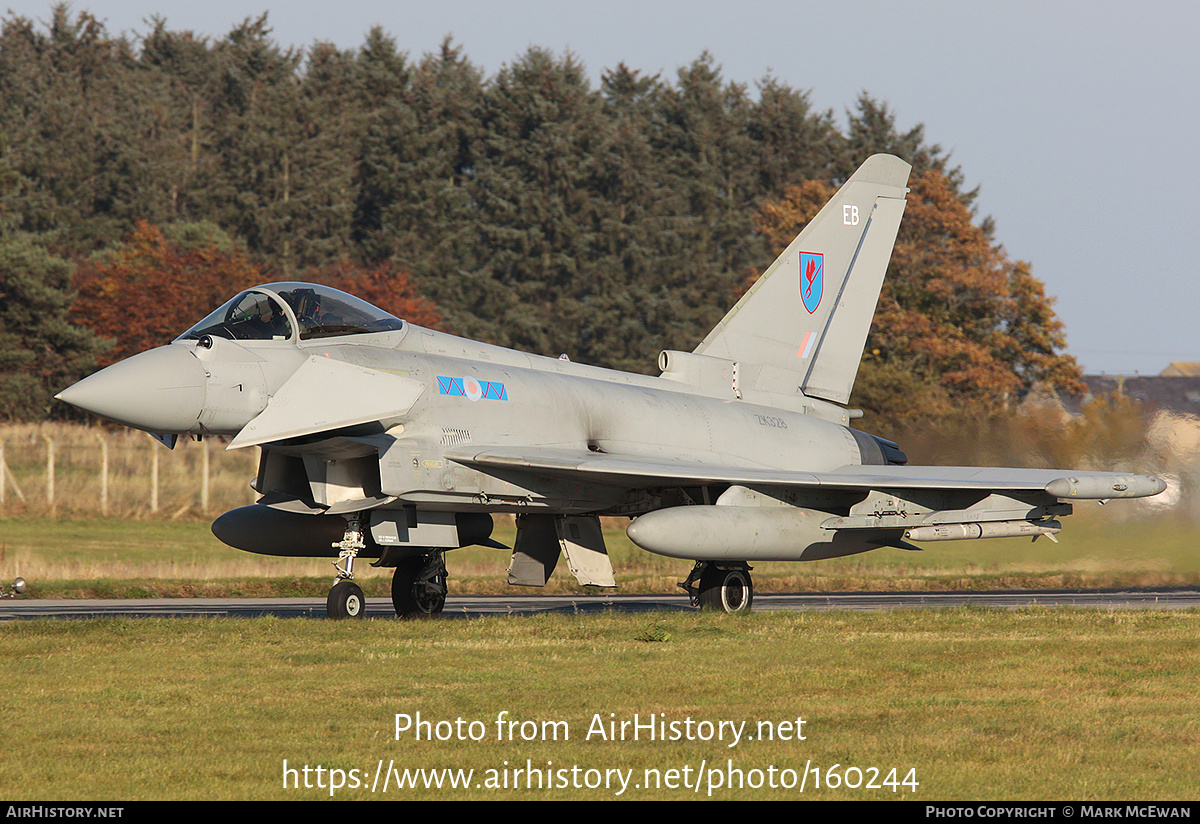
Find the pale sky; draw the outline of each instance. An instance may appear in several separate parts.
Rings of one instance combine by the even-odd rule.
[[[1192,145],[1200,129],[1200,4],[1146,0],[1142,2],[1019,0],[991,3],[860,0],[856,2],[626,0],[575,2],[544,0],[461,0],[382,2],[295,0],[289,2],[121,0],[79,0],[71,5],[105,21],[110,32],[145,33],[154,14],[166,17],[168,27],[220,38],[243,19],[267,12],[278,43],[302,47],[323,39],[346,49],[360,46],[369,27],[379,23],[413,57],[435,50],[448,34],[488,76],[532,46],[574,53],[594,77],[618,63],[673,79],[675,70],[708,49],[728,79],[750,85],[770,72],[793,88],[809,91],[814,105],[843,117],[862,89],[890,105],[902,130],[924,122],[927,139],[951,151],[970,187],[981,186],[978,210],[995,218],[997,238],[1014,258],[1028,261],[1051,295],[1067,330],[1068,349],[1089,372],[1158,374],[1171,360],[1200,360],[1200,338],[1194,316],[1200,300],[1200,278],[1190,270],[1200,253],[1200,165]],[[51,3],[28,0],[0,2],[15,14],[46,21]]]

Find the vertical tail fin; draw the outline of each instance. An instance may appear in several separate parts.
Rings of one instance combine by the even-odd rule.
[[[694,351],[734,361],[756,390],[788,394],[801,393],[844,404],[849,398],[904,208],[910,165],[897,157],[880,154],[869,157]]]

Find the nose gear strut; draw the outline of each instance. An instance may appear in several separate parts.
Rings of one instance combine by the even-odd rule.
[[[365,616],[365,599],[362,589],[354,582],[353,563],[360,550],[365,548],[360,520],[357,514],[348,518],[347,528],[341,541],[332,544],[332,547],[339,550],[339,557],[333,564],[337,573],[327,600],[327,614],[332,619],[352,618],[361,618]]]

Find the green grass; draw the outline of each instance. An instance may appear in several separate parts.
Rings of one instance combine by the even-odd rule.
[[[367,784],[380,763],[403,769],[472,769],[478,784],[489,770],[507,770],[510,789],[370,791],[347,787],[333,794],[341,799],[612,799],[613,789],[512,789],[512,770],[529,762],[537,769],[632,770],[636,785],[652,770],[725,770],[730,762],[750,782],[779,770],[821,769],[819,790],[810,773],[804,799],[992,799],[1161,800],[1196,799],[1195,754],[1199,749],[1200,612],[1060,610],[994,611],[959,609],[873,613],[763,614],[742,618],[689,614],[500,617],[430,623],[383,620],[341,622],[271,619],[24,621],[1,625],[0,720],[9,735],[0,763],[0,783],[11,800],[328,799],[328,788],[284,789],[283,766],[317,769],[357,770]],[[628,740],[586,739],[593,722],[630,721],[636,716],[670,722],[746,723],[751,736],[762,721],[791,740]],[[827,769],[852,767],[916,772],[917,790],[826,788]],[[418,740],[408,731],[395,738],[396,714],[417,715],[448,735],[457,719],[486,733],[483,740]],[[799,790],[762,788],[714,789],[716,799],[800,798]],[[631,787],[623,798],[706,798],[707,790]],[[510,740],[495,740],[499,714],[518,722]],[[565,722],[569,740],[551,738],[542,722]],[[782,724],[803,718],[803,741]]]

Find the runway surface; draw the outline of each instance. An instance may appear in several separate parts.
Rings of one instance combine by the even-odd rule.
[[[1043,590],[1035,591],[755,594],[753,611],[804,611],[948,608],[967,605],[981,608],[1012,609],[1033,606],[1109,609],[1177,609],[1200,608],[1200,588],[1166,588],[1150,590]],[[227,616],[267,616],[326,619],[325,598],[261,598],[78,600],[0,599],[0,620],[47,618]],[[476,617],[501,614],[526,615],[569,612],[592,613],[607,611],[635,613],[659,610],[692,611],[686,595],[481,596],[450,596],[442,617]],[[368,598],[366,616],[376,618],[395,617],[389,598]]]

